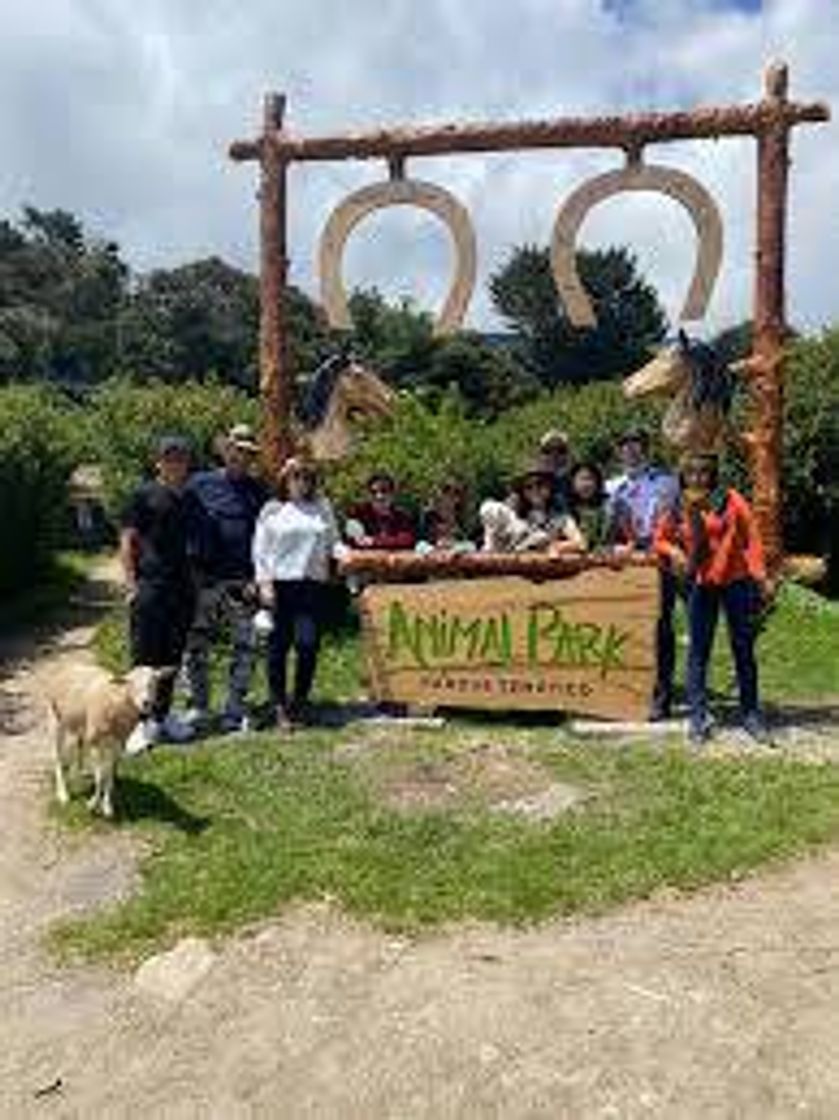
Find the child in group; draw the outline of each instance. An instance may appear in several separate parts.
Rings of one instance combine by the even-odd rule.
[[[757,666],[754,651],[757,620],[762,600],[772,595],[767,578],[762,545],[750,506],[738,491],[720,485],[717,455],[692,453],[682,462],[680,510],[662,516],[653,535],[655,552],[672,566],[673,572],[687,582],[689,637],[687,687],[689,710],[689,741],[697,744],[708,740],[713,730],[707,707],[707,673],[720,606],[725,613],[736,672],[743,729],[755,740],[765,744],[771,741],[759,707]]]
[[[430,505],[423,513],[421,526],[420,539],[416,547],[418,552],[427,552],[438,550],[463,552],[475,550],[475,543],[471,540],[466,527],[466,513],[465,509],[466,491],[462,483],[456,480],[447,480],[440,485]]]
[[[568,502],[569,511],[581,533],[585,551],[597,551],[615,545],[614,528],[607,499],[603,474],[599,466],[592,461],[582,461],[573,467],[569,475]]]
[[[509,501],[487,500],[480,506],[480,517],[484,532],[483,551],[501,552],[547,551],[554,555],[584,550],[584,539],[572,515],[557,508],[555,497],[555,474],[548,465],[538,463],[521,474],[515,481]]]
[[[367,481],[368,498],[366,502],[358,503],[350,508],[344,530],[344,536],[351,547],[358,549],[404,550],[414,549],[416,541],[416,531],[413,518],[396,504],[396,481],[387,471],[376,471]]]

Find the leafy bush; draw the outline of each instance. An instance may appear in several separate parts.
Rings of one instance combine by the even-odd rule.
[[[214,438],[237,422],[256,422],[257,403],[243,393],[225,385],[188,383],[177,385],[158,383],[141,387],[122,381],[111,381],[92,398],[86,425],[85,437],[87,457],[101,465],[107,509],[113,515],[119,511],[130,493],[150,467],[155,442],[162,434],[175,433],[187,436],[192,442],[198,463],[207,463],[212,459]]]
[[[0,598],[33,585],[44,572],[61,540],[67,513],[68,480],[79,450],[76,429],[71,415],[50,391],[40,387],[13,386],[0,390],[0,524],[4,526],[5,537],[0,554]]]
[[[466,484],[473,508],[481,495],[500,494],[510,477],[537,453],[539,438],[550,428],[561,428],[569,434],[576,457],[592,457],[602,463],[609,464],[617,436],[631,421],[645,424],[657,439],[659,414],[655,406],[631,404],[624,399],[617,383],[598,383],[583,387],[563,389],[505,413],[494,423],[470,419],[456,399],[449,396],[435,412],[412,397],[404,396],[389,421],[370,429],[349,461],[330,471],[329,490],[340,506],[362,494],[366,477],[375,469],[386,468],[396,476],[403,491],[423,504],[443,480],[454,477]]]
[[[801,339],[793,344],[786,374],[786,417],[783,476],[785,536],[789,549],[796,551],[813,552],[831,555],[831,586],[839,590],[839,405],[839,330],[826,331],[820,338]]]

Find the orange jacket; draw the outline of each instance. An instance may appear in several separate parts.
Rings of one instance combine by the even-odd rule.
[[[761,583],[766,577],[763,547],[751,509],[745,498],[736,490],[728,489],[723,512],[705,511],[703,515],[709,545],[709,558],[696,572],[696,582],[701,585],[724,586],[744,578],[751,578]],[[682,511],[663,515],[656,524],[653,541],[653,549],[658,558],[672,560],[675,548],[681,548],[689,557],[693,546],[693,536],[688,513]]]

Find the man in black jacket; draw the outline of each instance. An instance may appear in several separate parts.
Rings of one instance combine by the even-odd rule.
[[[161,740],[180,742],[192,737],[189,728],[170,713],[176,673],[181,661],[193,616],[195,600],[188,545],[192,518],[190,511],[191,499],[184,490],[190,468],[191,457],[189,444],[182,436],[170,435],[162,438],[156,447],[155,477],[141,485],[131,497],[121,518],[120,553],[130,608],[129,642],[132,666],[172,667],[172,673],[159,683],[151,709],[140,722],[128,741],[127,753],[139,753]]]

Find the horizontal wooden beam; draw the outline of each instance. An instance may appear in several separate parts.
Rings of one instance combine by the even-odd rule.
[[[775,102],[768,100],[740,106],[701,108],[689,111],[581,118],[564,118],[516,123],[454,124],[389,128],[373,131],[297,139],[284,130],[276,133],[274,144],[283,162],[428,156],[455,153],[581,147],[621,148],[631,152],[648,143],[733,136],[757,136],[778,125],[789,127],[830,120],[830,108],[824,103]],[[228,150],[231,158],[238,161],[259,159],[263,140],[234,141]]]
[[[398,582],[436,578],[467,578],[508,575],[534,579],[557,579],[595,568],[609,568],[619,570],[626,567],[656,566],[655,560],[641,553],[626,557],[592,554],[570,554],[551,556],[545,553],[492,553],[482,552],[460,553],[441,550],[423,554],[411,551],[356,550],[345,553],[338,565],[342,573],[371,576],[379,580]]]

